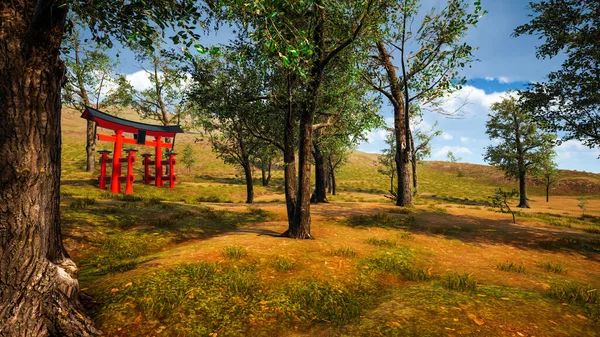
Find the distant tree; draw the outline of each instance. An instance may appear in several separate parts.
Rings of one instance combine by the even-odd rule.
[[[67,81],[62,92],[63,103],[72,106],[80,112],[87,106],[99,108],[101,100],[106,96],[106,92],[110,82],[114,81],[116,75],[114,71],[116,64],[106,53],[106,47],[93,41],[84,38],[81,32],[81,21],[72,19],[78,25],[73,28],[72,33],[63,39],[62,50],[67,70],[66,75]],[[86,172],[93,172],[95,165],[95,149],[96,145],[95,122],[88,120],[86,130]]]
[[[460,157],[456,157],[453,152],[454,151],[448,151],[447,153],[447,157],[450,162],[455,163],[459,162],[462,158]]]
[[[394,183],[397,171],[395,157],[396,159],[396,140],[395,136],[393,132],[389,132],[386,136],[384,141],[387,147],[383,149],[377,159],[377,164],[378,172],[390,178],[390,189],[389,191],[392,197],[396,196],[396,188]]]
[[[557,166],[556,162],[554,160],[555,152],[552,148],[550,153],[544,158],[542,160],[535,174],[543,183],[545,187],[546,195],[546,202],[550,201],[549,200],[549,194],[551,186],[555,184],[560,178],[560,173]]]
[[[486,147],[485,161],[501,169],[508,176],[519,180],[519,189],[520,199],[518,207],[529,208],[526,189],[526,182],[527,174],[539,168],[553,147],[554,136],[540,131],[537,124],[523,107],[519,105],[516,98],[507,95],[501,101],[492,104],[490,117],[486,124],[486,132],[491,139],[499,140],[499,144]]]
[[[152,48],[144,47],[135,47],[140,64],[151,84],[149,88],[138,90],[134,90],[132,104],[137,113],[143,118],[155,120],[159,122],[163,125],[178,124],[183,116],[185,109],[185,100],[186,80],[185,73],[178,68],[175,63],[178,59],[171,58],[169,53],[164,52],[161,48],[163,42],[158,36],[154,36]],[[142,64],[149,63],[149,67]]]
[[[543,42],[537,49],[537,58],[552,58],[558,56],[565,56],[561,69],[548,74],[547,81],[530,85],[529,90],[522,93],[522,97],[526,104],[531,106],[528,109],[537,120],[544,122],[551,132],[563,131],[563,140],[576,139],[591,148],[600,146],[600,57],[600,35],[599,30],[600,4],[598,0],[544,0],[529,3],[533,12],[531,21],[516,28],[515,36],[526,34],[537,35]]]
[[[193,149],[191,145],[187,143],[183,150],[181,161],[183,164],[186,169],[187,167],[188,173],[190,173],[191,168],[195,165],[196,161],[194,157]]]
[[[459,89],[465,82],[459,71],[473,61],[472,46],[462,41],[469,29],[476,26],[480,18],[484,13],[479,0],[473,2],[461,0],[448,0],[441,9],[433,8],[421,13],[418,0],[405,0],[388,3],[385,12],[380,16],[379,29],[371,46],[370,64],[365,78],[375,90],[387,98],[394,110],[394,132],[396,139],[397,198],[396,206],[413,206],[413,196],[409,163],[411,159],[410,131],[411,106],[428,105],[434,108],[440,108],[440,100],[450,92]]]
[[[498,207],[501,212],[507,212],[511,213],[512,217],[513,223],[516,223],[515,212],[510,208],[509,201],[519,193],[514,189],[511,191],[505,191],[501,188],[499,188],[496,190],[494,195],[490,197],[491,203],[492,208]]]
[[[273,164],[277,162],[280,158],[280,152],[278,148],[267,142],[259,142],[255,151],[255,155],[251,159],[253,165],[257,167],[261,170],[261,178],[262,186],[269,186],[272,175],[272,168]]]
[[[328,178],[327,180],[329,193],[335,196],[337,192],[336,173],[343,165],[347,163],[349,157],[352,152],[353,148],[349,145],[345,143],[336,142],[335,144],[328,144],[324,155]]]
[[[252,173],[252,158],[256,155],[257,151],[264,142],[256,138],[249,132],[245,122],[246,117],[252,115],[260,115],[264,107],[262,103],[248,98],[261,96],[260,89],[260,71],[256,71],[251,58],[247,58],[245,46],[234,47],[223,51],[222,55],[206,58],[199,58],[194,61],[192,72],[192,83],[188,94],[188,98],[192,107],[192,118],[208,132],[213,151],[227,163],[241,166],[244,171],[247,195],[246,203],[254,202],[254,193]]]
[[[444,131],[439,130],[435,130],[438,123],[437,120],[429,130],[422,130],[420,127],[414,130],[411,136],[411,145],[412,149],[411,158],[413,178],[413,194],[418,196],[418,177],[417,164],[431,155],[431,147],[430,142],[436,137],[440,136]]]
[[[579,201],[578,206],[582,211],[582,219],[585,215],[585,211],[587,210],[587,206],[589,202],[586,198],[586,197],[582,195],[582,196],[577,199]]]

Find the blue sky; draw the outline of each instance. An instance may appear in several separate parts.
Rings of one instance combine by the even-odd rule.
[[[432,142],[432,160],[446,160],[447,151],[451,151],[464,162],[483,164],[484,148],[492,143],[485,133],[485,123],[488,117],[490,103],[497,101],[511,89],[524,89],[529,82],[543,81],[548,73],[560,67],[561,59],[539,60],[535,57],[535,47],[541,43],[535,36],[512,37],[511,34],[516,27],[529,21],[528,0],[482,0],[482,6],[489,12],[481,20],[477,28],[471,29],[465,41],[478,48],[474,54],[478,60],[462,73],[469,80],[463,88],[446,99],[444,105],[448,111],[454,111],[460,106],[460,116],[449,118],[434,112],[425,112],[422,125],[424,129],[438,121],[438,127],[445,133]],[[568,141],[557,148],[557,161],[560,168],[600,173],[599,159],[600,149],[589,149],[577,141]],[[120,71],[127,74],[134,87],[141,88],[150,84],[129,51],[120,51]],[[383,142],[385,131],[375,130],[368,135],[369,140],[359,145],[358,149],[362,151],[376,153],[386,146]],[[213,44],[226,43],[231,34],[227,29],[222,29],[217,33],[212,33],[206,36],[203,42],[208,45]],[[422,9],[444,6],[445,0],[422,0]],[[392,112],[390,106],[383,106],[380,113],[391,122]]]

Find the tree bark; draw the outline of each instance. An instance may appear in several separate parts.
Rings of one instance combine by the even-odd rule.
[[[418,178],[417,165],[416,156],[413,155],[412,158],[411,162],[412,168],[413,188],[413,195],[416,196],[418,195]]]
[[[549,202],[549,194],[550,184],[547,180],[546,185],[546,202]]]
[[[325,179],[326,181],[325,167],[325,163],[323,155],[320,149],[318,144],[315,142],[313,145],[313,156],[315,163],[315,190],[311,198],[311,203],[328,203],[326,192],[326,186]]]
[[[83,311],[78,298],[77,268],[63,248],[60,224],[60,213],[61,87],[64,78],[65,66],[58,56],[68,7],[52,2],[21,1],[0,3],[0,54],[2,58],[0,68],[0,173],[0,268],[0,336],[87,336],[100,334]]]
[[[267,181],[266,170],[264,162],[261,159],[261,170],[262,186],[266,186],[268,185]]]
[[[526,175],[525,171],[522,171],[519,176],[519,193],[520,199],[519,203],[517,207],[522,208],[530,208],[527,197],[526,188]]]
[[[244,156],[244,159],[245,163],[243,166],[244,171],[245,175],[247,194],[246,204],[247,203],[253,203],[254,195],[253,185],[252,170],[250,162],[248,156]]]
[[[394,131],[396,142],[396,153],[395,160],[396,164],[397,182],[397,191],[396,206],[413,206],[413,201],[411,187],[411,177],[409,164],[410,160],[410,144],[408,144],[406,134],[409,131],[406,126],[404,100],[402,89],[397,76],[396,71],[389,54],[382,42],[378,42],[377,45],[379,55],[384,65],[390,86],[390,92],[393,99],[392,103],[394,112]]]
[[[332,193],[330,194],[335,195],[336,195],[336,187],[335,172],[333,169],[330,174],[331,174],[331,179]]]
[[[295,135],[295,122],[294,103],[295,94],[296,76],[289,72],[287,78],[287,108],[285,113],[284,148],[283,154],[284,166],[284,185],[286,205],[288,220],[288,228],[293,227],[294,216],[296,205],[296,192],[297,186],[295,160],[295,149],[294,145]],[[281,235],[284,236],[289,236],[289,229]]]

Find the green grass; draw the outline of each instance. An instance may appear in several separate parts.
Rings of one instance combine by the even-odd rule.
[[[240,246],[228,246],[223,249],[222,253],[223,257],[227,259],[238,260],[244,257],[248,254],[246,249],[244,247]]]
[[[542,263],[538,263],[538,266],[549,272],[560,274],[566,273],[567,269],[565,266],[559,263],[551,262],[546,262]]]
[[[349,257],[351,258],[356,256],[357,252],[353,248],[349,247],[339,247],[341,248],[333,249],[329,252],[332,256]]]
[[[404,277],[408,280],[413,281],[424,281],[429,280],[432,276],[429,269],[421,269],[414,266],[414,255],[411,249],[401,247],[392,250],[381,252],[369,258],[365,262],[366,265],[373,270],[380,271]]]
[[[397,244],[395,240],[388,239],[368,238],[367,241],[367,243],[374,246],[383,247],[395,247]]]
[[[444,287],[450,290],[460,291],[465,292],[475,292],[477,288],[478,283],[471,274],[463,273],[464,274],[455,273],[447,275],[442,278],[442,283]]]
[[[495,267],[499,270],[510,272],[520,273],[524,273],[525,272],[525,268],[523,264],[517,264],[511,261],[505,261],[507,262],[499,263]]]
[[[281,256],[277,256],[274,260],[272,264],[276,270],[283,272],[288,272],[296,268],[297,264],[296,262],[287,257]]]

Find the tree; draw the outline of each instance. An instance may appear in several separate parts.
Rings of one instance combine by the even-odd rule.
[[[491,199],[491,204],[492,208],[498,207],[502,213],[503,212],[508,211],[512,216],[512,221],[516,224],[515,212],[510,208],[509,201],[519,193],[514,189],[511,191],[505,191],[501,188],[499,188],[496,190],[494,195],[490,197]]]
[[[64,102],[81,111],[87,106],[93,106],[99,109],[102,98],[106,97],[107,88],[116,78],[114,71],[116,64],[105,52],[106,47],[83,38],[81,31],[81,23],[73,17],[73,21],[77,24],[70,35],[63,40],[62,49],[67,69],[66,80],[62,95]],[[95,125],[93,121],[88,120],[86,130],[86,172],[93,172],[95,164],[95,148],[96,144]],[[111,91],[115,91],[114,87]]]
[[[261,169],[261,178],[262,186],[269,186],[270,181],[272,176],[271,173],[273,163],[276,163],[280,158],[278,149],[274,146],[267,142],[262,141],[258,144],[256,149],[256,153],[251,160],[252,160],[253,165]]]
[[[491,105],[492,112],[486,124],[486,133],[494,140],[498,140],[499,144],[486,147],[485,161],[501,169],[508,176],[519,180],[519,193],[520,199],[518,207],[529,208],[526,190],[526,180],[528,172],[535,171],[542,163],[553,146],[554,136],[540,131],[536,122],[533,121],[529,113],[523,107],[519,105],[516,98],[511,96],[505,96],[502,100]]]
[[[251,158],[254,157],[261,142],[252,136],[244,122],[247,115],[260,114],[263,108],[262,104],[248,98],[260,96],[260,79],[251,62],[251,58],[247,58],[251,52],[242,44],[239,51],[235,47],[226,51],[223,56],[216,56],[211,59],[200,58],[194,61],[192,75],[193,84],[188,95],[194,109],[194,118],[206,131],[210,132],[210,141],[214,152],[227,163],[238,165],[244,169],[247,192],[246,203],[253,203],[254,195]]]
[[[526,34],[536,35],[544,41],[537,49],[537,58],[552,58],[558,56],[565,56],[561,69],[547,74],[548,81],[531,84],[528,91],[522,92],[522,97],[537,120],[542,122],[551,132],[564,131],[563,140],[576,139],[591,148],[600,146],[600,80],[600,42],[600,33],[598,20],[600,4],[598,0],[581,1],[577,0],[545,0],[531,3],[529,5],[533,12],[531,21],[515,29],[514,36]]]
[[[550,149],[551,151],[543,157],[538,169],[535,174],[543,183],[545,187],[546,195],[546,202],[550,201],[549,200],[549,194],[551,186],[555,184],[560,178],[560,173],[554,158],[556,154],[554,150]]]
[[[190,173],[191,168],[195,165],[196,161],[194,157],[193,149],[191,145],[187,143],[183,150],[181,161],[183,164],[186,169],[187,167],[188,173]]]
[[[431,147],[430,143],[433,138],[440,136],[443,132],[440,130],[435,130],[438,123],[437,120],[430,129],[425,131],[420,128],[414,130],[411,136],[411,146],[412,150],[411,157],[413,184],[413,193],[415,196],[418,195],[418,179],[417,164],[425,159],[431,155]]]
[[[474,1],[474,9],[470,13],[468,3],[463,0],[450,0],[444,8],[439,11],[433,9],[425,13],[422,17],[420,25],[413,29],[412,23],[420,16],[418,0],[403,0],[389,4],[385,13],[381,17],[380,32],[372,47],[371,67],[365,78],[376,91],[387,97],[394,110],[394,132],[396,140],[397,195],[396,206],[413,206],[413,200],[409,164],[411,157],[410,132],[411,104],[415,105],[439,107],[440,99],[450,92],[459,88],[466,81],[460,77],[458,71],[473,61],[471,45],[461,42],[469,28],[476,25],[481,16],[485,13],[482,9],[479,1]],[[399,66],[394,65],[394,52],[398,55]]]
[[[326,150],[324,155],[325,159],[325,163],[327,168],[327,173],[329,177],[327,180],[329,188],[328,189],[330,194],[335,195],[337,191],[336,177],[336,173],[338,169],[344,165],[347,161],[353,149],[351,143],[337,142],[333,142],[326,145]]]
[[[185,106],[184,97],[186,82],[185,73],[175,67],[173,63],[178,59],[176,58],[172,59],[163,51],[159,48],[164,42],[157,36],[153,36],[153,48],[142,47],[144,46],[134,48],[138,54],[137,58],[141,63],[146,62],[150,62],[150,67],[141,66],[152,85],[149,88],[133,91],[133,106],[136,111],[141,117],[158,121],[163,125],[178,124],[185,111]]]
[[[396,159],[396,152],[397,148],[395,143],[396,139],[394,134],[395,133],[391,132],[386,135],[385,141],[384,141],[388,148],[383,149],[381,155],[377,157],[377,162],[378,172],[390,178],[390,188],[389,192],[393,198],[397,195],[395,188],[396,188],[394,183],[397,171],[395,157]]]
[[[0,51],[2,62],[0,69],[0,175],[0,301],[0,334],[11,336],[84,336],[100,334],[79,303],[79,289],[77,279],[77,268],[63,246],[60,225],[61,87],[64,83],[65,63],[59,59],[59,50],[67,24],[67,13],[71,11],[84,20],[95,39],[110,43],[111,37],[120,40],[132,39],[146,44],[150,33],[158,25],[164,26],[174,22],[192,26],[200,19],[200,13],[194,2],[185,0],[142,2],[107,0],[100,5],[86,1],[65,2],[52,0],[38,1],[0,2]],[[187,32],[187,28],[174,28],[176,33]]]
[[[298,175],[296,188],[289,182],[286,190],[286,202],[288,213],[288,229],[283,235],[298,239],[312,239],[310,232],[311,219],[310,211],[311,186],[310,182],[311,162],[315,116],[318,112],[325,76],[329,69],[329,64],[343,52],[348,52],[377,15],[380,8],[376,6],[376,0],[362,2],[330,1],[319,0],[307,2],[288,1],[269,1],[248,3],[244,1],[227,1],[225,12],[242,19],[246,26],[252,26],[252,37],[260,47],[264,56],[276,60],[287,70],[288,88],[287,96],[289,105],[285,113],[284,165],[291,165],[290,159],[293,155],[290,142],[294,140],[295,119],[298,119]],[[290,171],[284,171],[286,182],[293,179]]]

